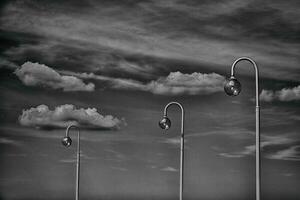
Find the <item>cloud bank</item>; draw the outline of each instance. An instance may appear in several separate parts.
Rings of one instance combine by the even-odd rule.
[[[69,124],[74,124],[82,128],[91,129],[118,129],[122,122],[123,121],[110,115],[105,115],[107,116],[102,115],[98,112],[96,108],[89,108],[85,109],[83,108],[77,109],[74,105],[67,104],[61,105],[54,108],[54,110],[50,110],[47,105],[40,105],[36,107],[31,108],[27,110],[23,110],[22,115],[19,116],[19,121],[21,125],[30,127],[34,127],[44,129],[53,129],[66,128]]]
[[[295,101],[300,100],[300,84],[299,86],[292,88],[284,88],[278,91],[262,90],[260,97],[261,100],[266,102],[279,101],[285,101],[283,102],[291,101]]]
[[[59,2],[49,0],[46,4],[41,1],[8,1],[1,11],[1,29],[7,31],[6,35],[12,35],[11,32],[31,34],[30,47],[26,45],[23,37],[15,38],[21,41],[21,46],[14,45],[10,50],[17,50],[21,48],[26,51],[22,53],[21,58],[32,55],[32,47],[43,46],[35,51],[43,60],[59,60],[74,66],[80,64],[82,68],[103,67],[102,63],[110,63],[105,66],[103,71],[116,67],[116,71],[125,69],[128,73],[149,75],[153,67],[148,68],[147,64],[142,67],[134,64],[144,60],[145,55],[154,58],[159,58],[192,62],[199,64],[207,64],[212,69],[221,69],[232,62],[234,58],[245,55],[249,55],[262,65],[261,72],[263,76],[278,79],[288,79],[299,80],[298,68],[299,64],[299,27],[300,17],[297,1],[242,1],[235,0],[231,1],[177,1],[164,2],[158,1],[134,1],[124,2],[82,1],[78,4],[73,1]],[[135,55],[136,62],[119,62],[118,57],[126,55]],[[69,48],[70,44],[82,47],[86,45],[94,46],[93,51],[89,48],[80,48],[77,52]],[[59,42],[49,49],[47,43],[57,41],[59,38]],[[8,56],[16,59],[16,53]],[[281,49],[285,49],[284,54]],[[108,56],[103,56],[106,52]]]
[[[223,85],[226,77],[220,75],[216,73],[205,74],[196,72],[189,74],[185,74],[178,71],[176,72],[171,72],[168,76],[164,77],[160,77],[159,79],[155,80],[145,83],[131,79],[117,78],[108,77],[99,75],[95,75],[94,73],[75,73],[65,72],[81,78],[91,79],[95,79],[103,81],[107,81],[110,85],[110,87],[115,89],[132,90],[151,92],[151,93],[161,95],[203,95],[210,94],[218,92],[223,91]]]
[[[25,85],[30,86],[39,86],[37,85],[49,87],[55,89],[61,89],[64,91],[94,91],[95,87],[96,86],[92,83],[85,84],[82,80],[76,77],[72,76],[63,76],[61,75],[53,69],[43,64],[29,62],[25,62],[21,67],[15,70],[15,73],[18,77]]]

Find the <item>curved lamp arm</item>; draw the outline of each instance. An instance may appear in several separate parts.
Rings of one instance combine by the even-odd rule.
[[[69,137],[69,132],[71,128],[76,128],[78,131],[78,135],[80,138],[80,131],[79,127],[73,124],[72,124],[68,126],[66,130],[66,137]]]
[[[181,135],[184,136],[184,120],[185,114],[183,106],[179,103],[177,102],[171,102],[167,104],[164,109],[164,116],[167,116],[167,112],[169,107],[172,105],[177,105],[181,110]]]
[[[245,57],[241,57],[234,61],[233,65],[232,63],[231,72],[231,76],[234,77],[235,71],[235,67],[237,64],[239,62],[243,60],[249,61],[253,66],[255,70],[255,74],[256,90],[256,106],[258,107],[260,103],[259,102],[259,71],[257,66],[255,62],[251,58]]]

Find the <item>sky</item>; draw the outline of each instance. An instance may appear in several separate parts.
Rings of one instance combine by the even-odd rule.
[[[238,58],[244,56],[252,58],[258,64],[260,79],[262,174],[262,200],[295,200],[300,198],[300,141],[299,131],[300,109],[300,58],[300,24],[299,1],[215,0],[206,1],[156,0],[130,0],[126,1],[104,0],[62,0],[7,0],[0,3],[0,100],[0,199],[6,200],[25,199],[74,199],[75,188],[76,132],[72,130],[73,145],[67,149],[60,143],[67,126],[73,123],[81,129],[81,162],[80,199],[132,200],[177,199],[179,191],[180,110],[174,106],[169,108],[168,116],[173,123],[168,131],[161,130],[157,122],[162,118],[164,106],[171,101],[179,101],[185,107],[185,140],[184,199],[225,200],[249,200],[255,198],[255,79],[253,66],[245,61],[237,64],[236,76],[242,85],[242,93],[236,97],[229,97],[224,93],[223,85],[230,72],[231,65]]]

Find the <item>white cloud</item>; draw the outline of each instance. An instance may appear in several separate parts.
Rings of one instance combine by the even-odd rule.
[[[172,72],[166,77],[160,77],[159,79],[146,83],[130,79],[116,78],[109,77],[98,75],[91,73],[78,73],[68,72],[64,71],[64,73],[73,75],[82,78],[91,79],[95,79],[109,82],[112,88],[118,89],[146,91],[154,94],[165,95],[202,95],[211,94],[217,92],[223,91],[223,85],[226,78],[216,73],[204,74],[196,72],[190,74],[184,74],[180,72]]]
[[[53,69],[43,64],[29,62],[25,62],[21,67],[15,70],[15,73],[18,77],[25,85],[30,86],[34,86],[38,85],[45,86],[55,89],[63,89],[63,91],[94,91],[95,87],[96,86],[92,83],[85,84],[82,80],[76,77],[72,76],[63,76],[61,75]]]
[[[223,86],[225,79],[224,77],[218,74],[214,73],[208,74],[204,74],[195,72],[191,74],[184,74],[180,72],[172,72],[166,77],[162,77],[155,81],[152,81],[145,86],[150,91],[155,94],[168,95],[176,95],[185,94],[192,95],[205,94],[209,94],[221,91],[223,91]]]
[[[268,156],[269,159],[285,160],[296,161],[300,161],[300,145],[294,145],[296,146],[292,146],[287,149],[282,150],[277,152],[274,154]]]
[[[44,105],[40,105],[35,108],[34,107],[27,110],[23,110],[23,114],[19,117],[19,121],[21,125],[26,126],[40,128],[65,128],[71,123],[83,128],[96,129],[113,129],[118,128],[122,121],[110,115],[105,115],[107,116],[102,115],[98,112],[96,108],[89,108],[85,109],[83,108],[77,109],[74,105],[66,104],[54,108],[54,110],[50,110],[48,106]]]
[[[299,86],[292,88],[284,88],[278,91],[262,90],[261,94],[260,95],[260,99],[263,101],[269,102],[274,101],[293,101],[300,100],[300,84]]]
[[[273,91],[265,90],[263,89],[260,95],[260,97],[259,95],[261,101],[270,102],[274,100],[275,98],[274,92]]]
[[[299,86],[292,88],[285,88],[280,91],[276,92],[276,94],[278,97],[280,101],[287,101],[300,100],[300,84]]]
[[[221,157],[234,158],[240,158],[245,156],[241,154],[226,153],[220,153],[217,155],[223,156]]]
[[[160,143],[162,143],[174,145],[179,145],[181,143],[180,138],[167,138],[161,141],[160,139]],[[185,141],[186,143],[186,140]]]
[[[169,167],[162,168],[161,171],[172,172],[177,172],[178,170],[172,167],[168,166]]]

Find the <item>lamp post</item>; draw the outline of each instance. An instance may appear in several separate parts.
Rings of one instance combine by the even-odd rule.
[[[184,116],[185,116],[183,107],[180,103],[176,102],[171,102],[167,104],[164,109],[164,115],[161,121],[159,121],[159,125],[162,129],[167,130],[171,127],[171,122],[167,115],[168,108],[172,105],[177,105],[181,110],[181,138],[180,143],[181,141],[180,152],[180,182],[179,199],[182,200],[183,194],[183,181],[184,163]]]
[[[77,151],[76,168],[76,187],[75,196],[75,200],[78,200],[79,198],[79,187],[80,163],[80,128],[75,125],[69,125],[66,130],[66,134],[64,138],[62,140],[62,144],[67,147],[70,147],[72,143],[72,141],[70,137],[69,136],[69,130],[73,127],[78,129],[77,139],[78,137],[77,144]]]
[[[236,66],[238,62],[245,60],[245,61],[249,61],[253,66],[255,70],[255,74],[256,92],[256,200],[260,200],[260,184],[261,180],[260,169],[260,113],[259,92],[259,71],[257,66],[255,62],[251,59],[247,57],[241,57],[236,60],[232,65],[231,70],[231,76],[227,81],[224,86],[224,89],[226,93],[230,96],[237,96],[240,92],[241,90],[241,86],[240,82],[236,79],[234,75],[235,71],[235,66]]]

